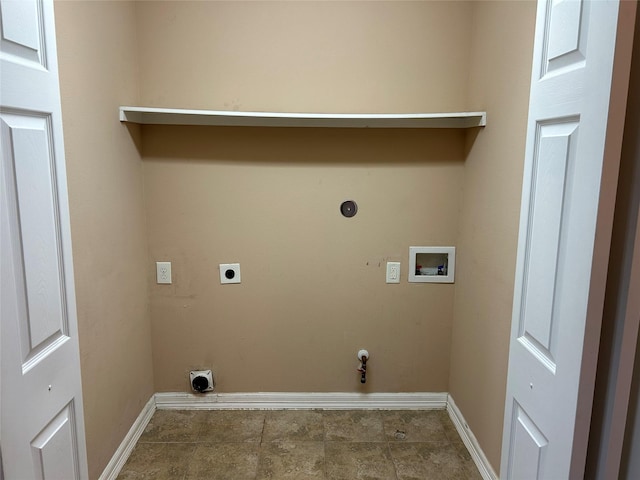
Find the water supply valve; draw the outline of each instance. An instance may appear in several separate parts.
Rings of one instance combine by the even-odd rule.
[[[361,379],[360,381],[362,384],[366,383],[366,364],[369,358],[369,351],[362,349],[359,350],[357,355],[358,359],[361,363],[357,371],[361,373]]]

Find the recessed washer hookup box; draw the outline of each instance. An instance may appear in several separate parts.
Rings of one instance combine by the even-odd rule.
[[[411,246],[409,249],[409,272],[408,281],[412,283],[454,283],[455,265],[455,246]]]

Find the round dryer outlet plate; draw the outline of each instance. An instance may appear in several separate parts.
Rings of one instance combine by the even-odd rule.
[[[352,200],[347,200],[342,203],[340,207],[341,214],[345,217],[349,218],[355,216],[358,210],[356,202]]]

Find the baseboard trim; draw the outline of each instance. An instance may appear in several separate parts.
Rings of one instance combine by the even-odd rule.
[[[462,440],[467,448],[480,473],[484,480],[498,480],[498,477],[486,457],[477,440],[450,394],[447,403],[447,411]]]
[[[190,409],[194,410],[227,409],[258,409],[262,410],[277,409],[325,409],[329,410],[352,409],[446,409],[448,393],[438,393],[315,393],[246,393],[194,394],[177,392],[175,393],[155,393],[155,402],[158,409]]]
[[[156,410],[155,398],[153,394],[136,419],[111,459],[100,476],[98,480],[115,480],[125,463],[128,459],[137,442]]]

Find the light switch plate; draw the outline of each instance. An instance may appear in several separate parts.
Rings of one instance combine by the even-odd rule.
[[[400,270],[401,262],[387,262],[386,273],[386,283],[400,283]]]

